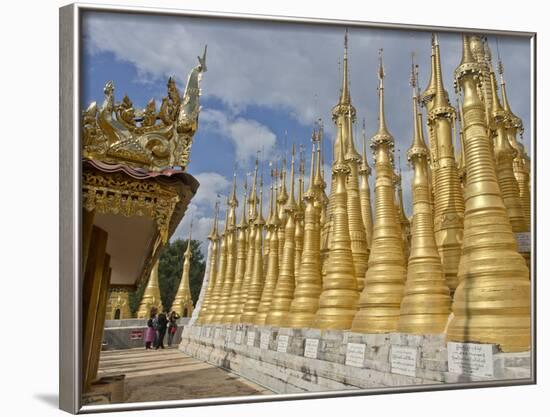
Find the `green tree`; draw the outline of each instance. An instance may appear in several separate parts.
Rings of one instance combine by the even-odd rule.
[[[187,247],[188,240],[178,239],[167,244],[163,249],[160,256],[159,265],[159,282],[162,304],[167,309],[171,307],[180,283],[183,267],[184,256],[183,255]],[[205,262],[204,257],[200,250],[200,242],[192,239],[191,244],[191,263],[189,278],[191,295],[195,306],[199,295],[205,270]],[[136,291],[130,294],[130,307],[133,313],[137,311],[147,283],[145,281]]]

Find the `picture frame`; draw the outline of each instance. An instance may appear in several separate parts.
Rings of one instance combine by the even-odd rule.
[[[218,19],[245,22],[275,22],[287,24],[322,25],[353,29],[370,28],[448,32],[453,33],[482,33],[495,36],[516,36],[530,39],[531,109],[531,155],[536,156],[536,136],[535,131],[536,109],[535,103],[536,83],[536,33],[510,32],[461,28],[443,28],[439,27],[300,18],[172,10],[163,9],[74,4],[60,8],[60,398],[60,408],[71,413],[134,410],[142,409],[237,403],[379,394],[386,393],[530,384],[536,383],[536,315],[536,262],[534,250],[531,260],[531,282],[530,286],[531,308],[531,343],[529,363],[531,374],[529,378],[506,380],[486,380],[440,384],[409,385],[369,389],[341,390],[232,397],[99,405],[82,405],[83,330],[81,319],[83,313],[82,308],[83,277],[82,264],[82,138],[81,123],[83,107],[82,98],[82,15],[88,12],[106,12],[158,16],[172,16],[210,18],[214,22]],[[533,189],[532,217],[536,222],[536,185]],[[532,247],[536,247],[536,228],[532,227],[533,232],[529,239]],[[253,344],[261,344],[261,335],[254,334]],[[532,157],[532,172],[536,172],[536,158]],[[275,351],[282,349],[277,341]],[[247,344],[249,340],[243,337],[243,344]]]

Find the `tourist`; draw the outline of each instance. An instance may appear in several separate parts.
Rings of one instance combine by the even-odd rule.
[[[167,329],[167,325],[168,321],[167,316],[165,312],[163,312],[158,315],[156,323],[157,335],[157,339],[155,345],[155,349],[161,348],[164,349],[164,337]]]
[[[178,313],[176,311],[172,311],[169,316],[168,323],[168,347],[171,347],[172,342],[175,335],[177,331],[177,321],[180,317]]]
[[[152,307],[150,311],[150,316],[147,322],[147,328],[145,334],[145,349],[150,351],[152,343],[155,341],[156,335],[156,331],[154,326],[154,322],[156,319],[157,308],[156,307]]]

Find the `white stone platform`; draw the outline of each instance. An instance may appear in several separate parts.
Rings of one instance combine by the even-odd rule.
[[[391,387],[445,383],[504,380],[528,381],[531,377],[531,352],[511,353],[499,352],[496,345],[462,344],[448,347],[443,334],[420,336],[400,333],[380,334],[363,334],[346,331],[321,331],[317,329],[298,329],[262,327],[241,324],[230,326],[185,326],[179,349],[188,355],[234,372],[278,393],[293,393],[383,387]],[[453,371],[449,372],[449,358]]]

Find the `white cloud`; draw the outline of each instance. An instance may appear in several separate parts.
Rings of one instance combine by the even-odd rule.
[[[213,129],[219,134],[227,136],[231,141],[235,148],[237,162],[245,165],[255,158],[258,151],[263,151],[263,159],[266,160],[271,157],[275,148],[276,140],[276,135],[266,126],[255,120],[239,117],[235,118],[221,111],[213,109],[205,109],[201,114],[201,123],[203,123],[205,129]]]
[[[215,202],[219,200],[223,201],[225,196],[227,195],[231,184],[228,179],[216,172],[206,172],[194,175],[199,182],[200,185],[196,195],[193,199],[193,203],[200,206],[204,205],[214,207]]]

